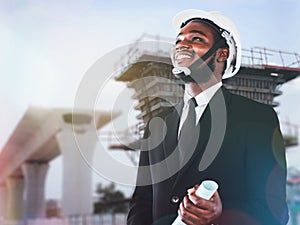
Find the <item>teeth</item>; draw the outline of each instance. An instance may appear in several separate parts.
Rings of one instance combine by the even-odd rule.
[[[176,58],[179,59],[189,59],[192,57],[189,55],[180,54],[179,56],[178,54]]]

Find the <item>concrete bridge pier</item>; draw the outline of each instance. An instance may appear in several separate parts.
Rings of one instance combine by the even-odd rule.
[[[84,146],[84,149],[79,149],[74,136],[73,130],[64,130],[58,133],[56,137],[60,150],[62,154],[63,164],[63,178],[62,208],[62,212],[63,216],[81,215],[93,213],[92,174],[91,168],[87,164],[85,160],[91,162],[93,155],[95,149],[97,145],[97,141],[94,137],[94,131],[87,130],[84,132],[77,134],[76,135],[77,140],[80,144],[80,146]]]
[[[4,219],[5,218],[7,218],[7,206],[6,208],[7,204],[8,198],[7,199],[8,193],[7,187],[5,182],[1,184],[0,185],[0,221]]]
[[[24,213],[23,194],[24,184],[24,180],[23,176],[19,175],[14,176],[13,174],[12,176],[10,176],[6,179],[7,191],[7,203],[6,201],[7,207],[7,213],[4,219],[6,220],[13,221],[22,220],[23,218]]]
[[[45,198],[45,181],[49,166],[47,162],[27,162],[22,165],[23,174],[25,178],[25,187],[24,191],[25,209],[24,216],[26,219],[41,218],[45,217],[45,211],[46,207]]]

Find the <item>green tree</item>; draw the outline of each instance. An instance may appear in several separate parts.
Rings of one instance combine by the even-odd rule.
[[[100,183],[98,184],[97,185],[96,192],[99,197],[99,199],[94,205],[94,213],[126,213],[128,209],[128,203],[129,199],[126,199],[124,193],[119,190],[116,190],[115,184],[113,183],[108,184],[110,185],[104,186]]]

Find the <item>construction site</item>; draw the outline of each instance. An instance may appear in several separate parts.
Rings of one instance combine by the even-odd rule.
[[[98,149],[96,144],[99,140],[94,137],[94,129],[99,130],[100,141],[106,142],[110,150],[125,153],[133,165],[137,166],[140,147],[140,141],[143,136],[145,125],[153,116],[179,103],[182,99],[184,91],[184,85],[182,81],[175,78],[171,71],[173,67],[170,53],[172,45],[169,38],[148,35],[144,35],[128,47],[128,51],[117,60],[116,58],[114,82],[123,82],[128,88],[133,90],[134,109],[137,113],[136,123],[122,132],[102,131],[102,127],[121,115],[119,112],[113,112],[97,111],[95,115],[85,111],[75,114],[69,109],[61,109],[30,107],[26,112],[0,154],[1,169],[0,178],[0,201],[0,225],[6,225],[69,224],[92,224],[117,225],[126,224],[126,213],[118,214],[109,213],[105,215],[95,214],[94,209],[94,199],[91,192],[91,171],[78,152],[74,155],[77,145],[74,139],[74,131],[87,148],[88,158],[93,159],[93,153]],[[278,109],[281,104],[275,99],[284,93],[279,89],[282,85],[295,79],[300,75],[300,54],[258,47],[254,47],[250,49],[243,49],[241,68],[236,76],[222,81],[225,87],[232,92],[274,107]],[[63,184],[63,197],[61,202],[49,201],[46,206],[45,191],[45,179],[49,166],[49,162],[59,155],[62,156],[65,168]],[[300,172],[293,169],[288,171],[287,190],[287,199],[290,211],[290,218],[289,225],[299,225],[300,205]],[[298,134],[299,126],[285,122],[288,127],[283,133],[286,149],[298,145]],[[130,199],[122,199],[121,201],[103,202],[106,206],[123,203],[127,204]],[[73,130],[71,125],[74,121],[75,116],[78,122]],[[93,125],[93,118],[97,123],[96,129]],[[69,174],[81,174],[81,176],[69,176]],[[48,219],[46,212],[50,215]]]

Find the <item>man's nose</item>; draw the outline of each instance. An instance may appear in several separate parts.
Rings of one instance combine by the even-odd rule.
[[[191,46],[190,42],[184,39],[185,40],[183,40],[176,44],[176,50],[180,50],[187,49],[191,48]]]

